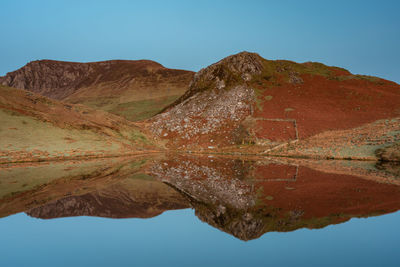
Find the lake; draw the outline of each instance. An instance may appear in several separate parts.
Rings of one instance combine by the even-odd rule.
[[[0,166],[0,266],[267,266],[398,266],[397,260],[400,218],[400,165],[362,161],[306,160],[302,159],[179,154],[156,154],[136,157],[38,163],[9,164]]]

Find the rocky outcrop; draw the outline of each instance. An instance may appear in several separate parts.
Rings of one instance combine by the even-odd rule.
[[[255,99],[255,90],[247,83],[257,75],[261,75],[262,67],[261,57],[255,54],[244,52],[233,56],[228,57],[200,71],[196,74],[189,87],[189,90],[164,112],[151,119],[150,131],[158,138],[171,140],[169,146],[183,149],[187,149],[198,146],[209,147],[231,145],[235,143],[233,136],[240,127],[240,123],[253,113],[253,106]]]
[[[20,69],[9,73],[5,76],[0,78],[0,82],[2,85],[30,91],[55,99],[62,99],[75,92],[79,87],[81,83],[85,81],[89,82],[89,77],[91,77],[95,71],[93,66],[89,64],[82,64],[78,63],[45,60],[41,61],[34,61],[29,63]]]
[[[242,52],[225,58],[220,61],[200,70],[200,71],[195,74],[186,93],[170,106],[163,109],[166,110],[181,103],[194,95],[203,91],[215,89],[225,89],[234,86],[242,85],[251,80],[256,75],[260,75],[263,69],[262,58],[257,53]]]

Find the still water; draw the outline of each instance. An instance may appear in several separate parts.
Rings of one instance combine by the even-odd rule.
[[[398,241],[400,237],[400,189],[399,166],[366,162],[328,161],[310,161],[287,159],[220,157],[213,155],[157,155],[157,156],[32,164],[4,165],[0,167],[0,266],[371,266],[398,266]]]

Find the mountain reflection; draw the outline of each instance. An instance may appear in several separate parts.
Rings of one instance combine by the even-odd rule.
[[[313,229],[344,222],[354,217],[375,216],[400,210],[400,189],[399,166],[391,164],[377,164],[370,162],[336,161],[311,161],[279,158],[245,157],[236,157],[209,155],[197,155],[169,154],[143,157],[103,159],[75,162],[57,162],[45,164],[11,165],[0,166],[0,216],[5,216],[24,211],[30,216],[45,219],[74,216],[96,216],[114,218],[147,218],[156,216],[167,210],[193,208],[197,217],[212,226],[243,240],[252,240],[272,231],[292,231],[304,227]]]

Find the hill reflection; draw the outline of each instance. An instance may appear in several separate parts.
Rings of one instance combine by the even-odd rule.
[[[280,158],[238,157],[207,155],[197,155],[170,154],[162,155],[69,162],[56,162],[44,164],[4,165],[0,167],[0,216],[5,216],[24,211],[30,216],[45,219],[75,216],[96,216],[114,218],[148,218],[156,216],[167,210],[193,208],[197,217],[212,226],[243,240],[255,239],[270,231],[292,231],[304,227],[314,229],[344,222],[354,217],[366,217],[386,214],[400,209],[400,191],[399,166],[369,162],[337,161],[310,161]]]

